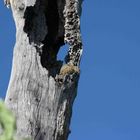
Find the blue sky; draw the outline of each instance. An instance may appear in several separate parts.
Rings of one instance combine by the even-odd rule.
[[[81,75],[79,83],[78,95],[75,101],[71,127],[72,132],[68,140],[140,140],[140,7],[140,1],[138,0],[85,0],[83,6],[83,12],[81,22],[82,33],[84,48],[83,56],[81,66]],[[13,48],[15,40],[15,29],[10,10],[7,10],[3,5],[2,1],[0,1],[0,40],[1,44],[0,51],[0,97],[4,97],[10,76]]]

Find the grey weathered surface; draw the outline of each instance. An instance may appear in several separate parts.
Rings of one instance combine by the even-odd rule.
[[[13,61],[11,76],[7,93],[5,101],[6,105],[13,111],[16,117],[17,121],[17,136],[26,138],[27,137],[31,138],[34,140],[67,140],[69,132],[69,128],[72,111],[72,107],[74,100],[76,96],[79,77],[79,73],[71,73],[62,76],[58,76],[60,69],[62,65],[62,62],[56,60],[57,54],[59,50],[60,46],[64,45],[64,25],[63,12],[65,1],[63,0],[10,0],[13,14],[16,26],[16,43],[14,48]],[[55,9],[57,4],[57,10]]]

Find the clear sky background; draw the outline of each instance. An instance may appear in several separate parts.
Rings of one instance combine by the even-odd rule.
[[[78,95],[75,101],[71,127],[72,132],[68,140],[140,140],[140,0],[85,0],[83,6],[83,12],[81,22],[83,42],[84,44],[84,51],[81,66],[81,75],[79,85]],[[0,1],[0,72],[0,97],[4,98],[6,91],[10,75],[13,50],[13,48],[15,41],[15,26],[11,15],[11,11],[7,9],[3,6],[3,1]]]

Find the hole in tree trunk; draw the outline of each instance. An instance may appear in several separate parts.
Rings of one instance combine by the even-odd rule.
[[[57,73],[58,72],[51,72],[52,69],[56,69],[54,68],[57,67],[58,62],[57,59],[57,55],[59,51],[60,47],[64,45],[64,20],[63,13],[65,2],[65,0],[45,0],[39,1],[37,0],[36,4],[33,6],[27,7],[24,15],[25,21],[24,31],[26,32],[29,38],[30,45],[32,42],[37,45],[35,46],[39,51],[38,44],[42,44],[44,44],[43,45],[40,51],[41,61],[42,66],[49,70],[50,73],[56,74],[53,73]],[[47,34],[46,34],[45,38],[41,40],[41,34],[45,29]],[[44,17],[44,20],[41,19]],[[47,28],[45,27],[46,25],[47,27]],[[60,66],[60,61],[59,64]]]

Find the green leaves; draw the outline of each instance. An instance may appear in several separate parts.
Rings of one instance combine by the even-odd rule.
[[[2,134],[0,136],[0,140],[14,140],[14,134],[16,127],[15,123],[16,124],[15,118],[11,111],[6,108],[3,102],[3,101],[0,100],[0,123],[2,130]]]

